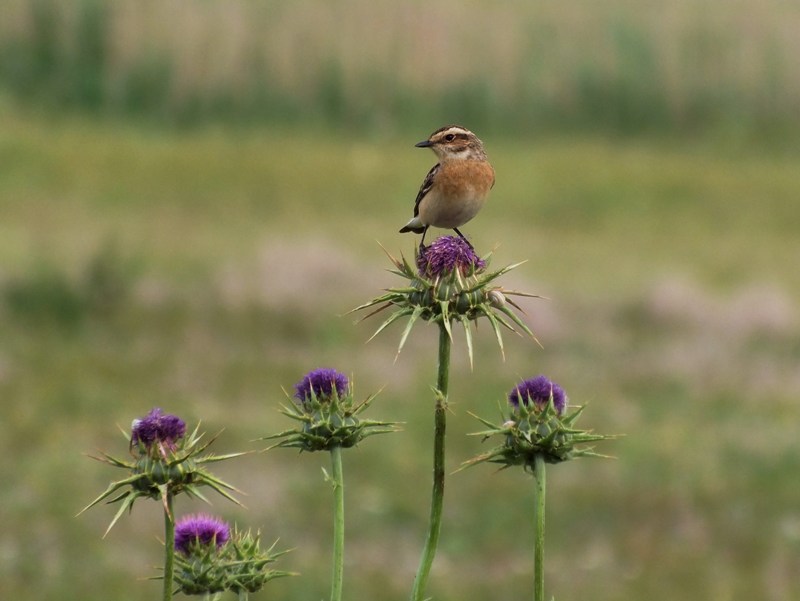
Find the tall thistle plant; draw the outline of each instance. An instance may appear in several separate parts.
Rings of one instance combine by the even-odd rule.
[[[487,271],[487,259],[479,257],[462,237],[444,236],[416,252],[414,266],[404,258],[397,259],[389,255],[394,267],[390,271],[404,280],[402,284],[358,307],[354,311],[373,309],[367,317],[389,310],[389,315],[378,328],[373,337],[395,322],[407,319],[397,348],[400,353],[414,325],[421,320],[435,325],[438,329],[438,367],[434,398],[433,478],[428,530],[411,594],[412,601],[423,601],[440,534],[445,484],[445,442],[453,324],[460,324],[464,330],[470,366],[473,362],[473,328],[478,318],[485,318],[490,324],[502,354],[503,348],[502,329],[526,334],[535,340],[532,332],[513,310],[519,306],[509,297],[535,295],[504,289],[495,280],[520,264],[493,271]]]

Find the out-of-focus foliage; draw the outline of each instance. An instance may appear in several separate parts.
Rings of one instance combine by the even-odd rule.
[[[377,243],[412,257],[418,238],[398,233],[432,157],[413,148],[417,134],[366,141],[311,132],[219,131],[155,133],[118,124],[33,118],[5,111],[0,146],[7,159],[0,171],[0,395],[0,479],[2,598],[153,599],[159,583],[145,581],[160,559],[161,516],[157,504],[141,504],[101,540],[114,508],[101,508],[73,517],[114,475],[82,454],[127,452],[116,428],[158,406],[217,431],[219,453],[246,450],[251,440],[293,425],[279,411],[286,389],[312,366],[329,365],[351,374],[364,396],[383,388],[369,412],[376,419],[404,422],[402,432],[369,440],[346,455],[348,535],[345,590],[354,598],[407,599],[426,520],[436,333],[418,326],[394,362],[401,327],[391,328],[365,346],[375,323],[353,324],[346,311],[396,282]],[[604,448],[618,460],[574,462],[552,469],[548,481],[548,584],[559,597],[600,599],[788,599],[798,596],[798,516],[795,478],[800,465],[796,435],[800,322],[797,224],[800,175],[795,154],[762,149],[732,152],[718,146],[576,138],[539,139],[534,145],[491,135],[485,140],[499,177],[486,210],[463,229],[481,253],[495,246],[496,264],[530,260],[506,276],[509,284],[550,298],[519,300],[544,349],[516,335],[505,336],[506,362],[502,362],[490,327],[474,332],[475,371],[471,371],[463,333],[454,331],[448,447],[449,469],[491,447],[465,435],[477,428],[468,412],[491,418],[518,379],[544,373],[560,381],[575,404],[588,403],[582,426],[627,435]],[[441,549],[431,577],[431,594],[442,600],[525,598],[530,586],[532,480],[482,466],[449,477]],[[220,464],[217,475],[242,487],[247,510],[218,502],[211,510],[295,549],[281,566],[303,576],[271,583],[261,598],[322,599],[328,590],[329,517],[322,458],[277,450]],[[179,498],[178,514],[209,509]]]
[[[101,507],[74,517],[110,479],[109,469],[82,454],[125,454],[117,429],[157,406],[218,432],[219,453],[246,450],[249,441],[293,425],[279,411],[286,388],[314,366],[327,365],[348,373],[365,396],[383,389],[369,410],[372,419],[403,422],[403,432],[370,440],[346,455],[348,521],[345,594],[352,599],[406,600],[416,567],[427,513],[436,333],[419,324],[394,362],[400,331],[392,326],[365,347],[375,323],[353,324],[346,311],[395,283],[376,239],[393,255],[412,256],[419,237],[398,234],[433,155],[412,145],[446,122],[461,121],[483,137],[498,181],[483,212],[463,229],[481,255],[492,249],[496,267],[528,259],[503,284],[550,298],[519,300],[543,348],[513,334],[504,338],[506,361],[502,362],[489,327],[474,332],[474,372],[461,331],[454,331],[447,468],[491,448],[466,435],[477,427],[468,411],[488,418],[513,384],[542,372],[561,383],[574,404],[588,404],[581,427],[628,434],[602,449],[618,460],[569,462],[548,471],[548,585],[557,599],[761,599],[800,599],[797,418],[800,354],[800,179],[798,137],[800,12],[793,2],[768,1],[378,2],[3,0],[0,12],[0,398],[0,599],[146,600],[156,595],[162,518],[158,504],[142,504],[100,539],[115,509]],[[449,477],[441,542],[429,593],[440,601],[526,598],[530,589],[533,481],[522,474],[480,466]],[[219,476],[242,487],[247,510],[220,503],[212,511],[294,549],[280,565],[303,576],[277,581],[251,599],[317,600],[327,595],[330,524],[323,458],[282,449],[220,464]],[[208,508],[180,498],[178,515]]]
[[[106,0],[5,0],[0,25],[0,88],[17,101],[56,110],[68,107],[99,115],[140,115],[166,123],[191,124],[209,120],[231,122],[310,123],[363,131],[395,130],[415,123],[469,122],[473,129],[515,132],[592,129],[625,133],[648,131],[692,133],[721,130],[772,136],[800,126],[800,74],[798,36],[800,13],[794,3],[772,0],[731,2],[727,0],[654,2],[577,0],[572,2],[425,2],[377,3],[364,0],[283,2],[146,0],[120,3]]]

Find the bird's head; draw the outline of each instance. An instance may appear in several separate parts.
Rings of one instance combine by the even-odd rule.
[[[431,148],[441,161],[457,159],[466,159],[485,160],[486,156],[481,140],[471,131],[459,125],[448,125],[437,130],[430,135],[428,139],[418,143],[414,146],[424,148]]]

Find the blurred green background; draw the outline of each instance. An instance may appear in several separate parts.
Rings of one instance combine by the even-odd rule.
[[[527,259],[503,284],[549,297],[525,302],[526,318],[545,348],[508,335],[503,363],[489,328],[478,329],[475,371],[469,371],[463,337],[455,336],[448,443],[450,469],[487,447],[465,433],[481,429],[468,411],[490,418],[517,379],[544,373],[564,385],[573,403],[589,403],[582,425],[627,436],[602,447],[618,459],[575,461],[549,471],[547,590],[560,599],[800,599],[800,450],[797,439],[800,362],[800,5],[778,0],[504,2],[329,2],[4,0],[0,22],[0,439],[0,596],[4,599],[153,599],[160,584],[149,580],[161,560],[161,517],[156,503],[141,503],[103,540],[112,507],[73,516],[119,473],[84,456],[98,449],[124,456],[126,445],[118,430],[156,405],[219,432],[218,453],[260,447],[250,440],[289,426],[277,410],[284,394],[310,368],[328,365],[354,375],[359,396],[383,388],[371,417],[406,422],[402,433],[367,440],[345,456],[348,531],[345,594],[350,599],[404,600],[410,589],[427,520],[436,333],[418,326],[395,363],[398,327],[365,344],[379,320],[356,324],[346,311],[397,282],[378,243],[394,254],[412,255],[416,238],[395,233],[408,218],[418,185],[435,157],[412,146],[442,124],[463,123],[482,137],[498,175],[492,198],[479,217],[463,228],[481,253],[494,248],[495,267]],[[449,477],[442,540],[428,593],[438,600],[521,599],[531,592],[533,482],[528,475],[481,466]],[[303,576],[275,582],[253,599],[322,599],[328,595],[331,493],[320,472],[328,458],[279,450],[221,464],[215,472],[248,492],[243,510],[217,498],[211,510],[295,549],[278,564]],[[178,499],[178,514],[206,507]]]

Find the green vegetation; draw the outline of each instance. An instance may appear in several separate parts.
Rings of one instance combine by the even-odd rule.
[[[17,101],[51,110],[70,109],[101,116],[134,115],[162,123],[186,125],[208,121],[312,124],[364,132],[393,131],[420,123],[467,122],[478,131],[528,132],[557,131],[676,132],[691,134],[725,131],[739,135],[786,138],[786,127],[795,133],[800,125],[800,72],[797,68],[799,12],[783,0],[748,2],[677,0],[665,3],[618,0],[600,3],[590,0],[555,3],[507,2],[379,3],[351,0],[333,4],[309,0],[291,2],[230,0],[223,3],[162,1],[112,2],[105,0],[6,0],[0,25],[0,88]]]
[[[471,373],[463,334],[455,333],[447,442],[448,472],[487,447],[465,434],[482,428],[467,412],[493,419],[495,406],[519,379],[543,373],[563,385],[574,404],[589,403],[581,426],[626,435],[603,449],[619,460],[575,462],[548,474],[547,582],[560,600],[800,599],[800,523],[795,476],[800,468],[796,429],[800,355],[800,202],[798,12],[792,3],[727,1],[490,3],[247,2],[5,0],[0,21],[0,472],[0,599],[154,599],[160,584],[148,581],[162,552],[160,507],[141,504],[102,541],[113,507],[73,517],[114,475],[83,455],[99,448],[121,454],[118,431],[156,405],[222,434],[214,447],[221,453],[257,448],[251,441],[290,426],[278,410],[284,392],[311,368],[329,365],[354,376],[357,399],[385,387],[370,411],[374,419],[404,422],[404,430],[348,453],[346,592],[351,599],[406,600],[418,560],[427,516],[436,331],[418,326],[394,363],[400,330],[392,327],[365,346],[377,323],[354,323],[345,312],[397,283],[381,247],[410,256],[418,238],[398,234],[433,155],[412,145],[443,123],[461,121],[482,136],[498,174],[487,208],[464,231],[482,254],[494,248],[493,267],[529,260],[506,277],[510,287],[542,294],[551,300],[524,299],[525,318],[545,348],[508,334],[504,364],[488,327],[475,333],[475,369]],[[479,466],[448,478],[442,536],[427,592],[439,601],[523,599],[531,588],[532,479]],[[295,549],[281,566],[303,576],[278,582],[252,599],[319,600],[327,595],[330,524],[318,498],[326,459],[279,450],[219,465],[219,477],[247,491],[246,510],[217,503],[215,513]],[[180,501],[179,514],[204,508]]]
[[[200,129],[187,135],[72,119],[44,120],[5,110],[0,138],[0,202],[2,435],[3,598],[150,599],[159,585],[135,579],[150,576],[160,554],[160,508],[141,505],[104,540],[99,539],[114,510],[72,517],[113,475],[81,454],[99,448],[121,453],[117,429],[156,405],[223,432],[219,453],[252,448],[248,441],[288,426],[278,411],[283,392],[312,366],[329,365],[354,374],[357,397],[387,386],[372,409],[373,418],[405,421],[404,431],[349,454],[348,590],[353,598],[406,599],[424,533],[430,442],[430,384],[435,380],[435,331],[419,328],[394,364],[397,330],[364,345],[376,323],[354,324],[341,314],[395,282],[376,240],[395,252],[411,253],[416,239],[397,233],[431,157],[410,145],[421,135],[365,140],[292,131]],[[575,403],[590,402],[584,426],[628,435],[612,444],[619,461],[577,462],[551,474],[547,580],[563,599],[790,598],[797,595],[798,519],[794,478],[800,465],[795,426],[800,348],[796,227],[800,220],[798,155],[763,150],[720,152],[715,146],[563,137],[525,142],[486,138],[499,180],[486,211],[465,228],[480,251],[497,245],[494,266],[530,259],[512,274],[514,287],[544,294],[552,300],[525,300],[526,318],[546,348],[507,335],[505,364],[488,329],[476,332],[476,370],[470,374],[464,341],[457,333],[453,353],[448,470],[485,448],[463,434],[481,428],[466,412],[489,416],[518,378],[544,373],[562,383]],[[475,468],[449,478],[441,545],[428,591],[438,599],[520,598],[529,590],[532,482],[520,475]],[[322,461],[278,451],[220,466],[220,477],[248,491],[247,510],[217,504],[216,511],[296,548],[284,566],[303,577],[273,585],[263,598],[321,599],[327,591],[328,515],[318,509]]]

